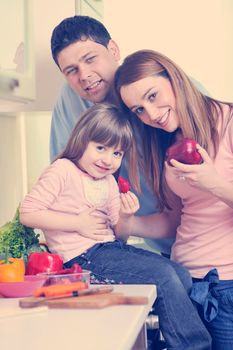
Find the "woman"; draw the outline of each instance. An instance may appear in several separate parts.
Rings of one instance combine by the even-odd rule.
[[[199,311],[213,339],[213,350],[228,350],[233,349],[233,169],[233,103],[222,102],[204,95],[196,89],[186,74],[172,61],[160,53],[148,50],[141,50],[127,57],[117,72],[115,83],[116,89],[126,107],[134,114],[130,117],[137,117],[144,125],[141,131],[144,143],[143,165],[149,181],[159,199],[161,214],[148,218],[134,218],[134,234],[145,232],[143,237],[149,237],[148,228],[156,225],[157,231],[157,236],[168,236],[173,220],[171,214],[180,207],[179,216],[180,220],[176,232],[176,240],[172,250],[172,259],[188,268],[195,282],[191,296],[194,301],[198,306]],[[184,138],[191,138],[197,142],[197,150],[204,161],[200,164],[191,165],[183,164],[173,159],[167,163],[166,158],[166,153],[169,146],[176,141]],[[171,200],[171,192],[176,195],[176,199]]]

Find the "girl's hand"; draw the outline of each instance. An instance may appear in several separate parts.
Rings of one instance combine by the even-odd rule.
[[[221,177],[217,172],[215,168],[212,160],[209,156],[205,149],[204,149],[199,145],[197,143],[197,149],[201,156],[202,156],[203,162],[202,164],[192,165],[187,165],[179,162],[174,159],[169,162],[173,165],[172,166],[174,174],[181,180],[185,180],[191,185],[195,187],[205,191],[212,192],[218,185],[221,181]],[[165,167],[169,167],[167,161]]]
[[[88,209],[77,215],[77,230],[76,230],[81,236],[98,241],[103,241],[106,237],[110,235],[108,228],[108,222],[107,218],[96,216],[92,214],[96,209],[97,208],[93,207]]]
[[[126,193],[122,193],[120,194],[121,202],[120,217],[127,217],[131,216],[137,212],[140,206],[139,207],[139,202],[137,197],[133,192],[129,191]]]
[[[121,238],[122,239],[127,240],[130,235],[131,235],[133,224],[134,215],[139,208],[139,203],[138,199],[134,193],[129,191],[128,192],[120,194],[121,202],[121,206],[119,216],[119,220],[115,228],[115,234],[117,238]]]

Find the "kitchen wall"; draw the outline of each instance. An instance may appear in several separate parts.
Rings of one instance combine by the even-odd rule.
[[[178,64],[190,75],[200,82],[209,92],[213,96],[219,99],[233,101],[233,90],[232,86],[233,74],[233,0],[145,0],[144,1],[124,0],[113,1],[109,0],[105,0],[105,23],[114,38],[120,46],[122,57],[136,50],[143,49],[153,49],[162,52],[174,60]]]
[[[209,93],[217,98],[225,100],[233,100],[233,91],[232,87],[233,75],[233,48],[232,44],[233,22],[233,0],[162,0],[146,0],[142,1],[126,0],[104,0],[104,22],[121,49],[122,57],[138,49],[149,48],[160,51],[172,58],[191,76],[201,83]],[[63,78],[51,58],[49,42],[52,28],[64,18],[74,14],[75,0],[31,0],[34,4],[34,18],[37,96],[36,100],[24,106],[25,114],[20,113],[11,115],[0,114],[0,225],[11,218],[19,201],[31,186],[44,167],[49,163],[49,155],[48,151],[51,114],[54,102],[63,82]]]

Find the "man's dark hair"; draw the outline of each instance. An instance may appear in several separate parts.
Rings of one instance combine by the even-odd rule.
[[[89,39],[106,47],[110,41],[111,37],[109,33],[103,24],[97,20],[88,16],[75,16],[64,19],[60,24],[55,27],[52,33],[51,40],[51,46],[52,56],[57,65],[59,66],[58,61],[58,56],[61,51],[66,47],[76,42],[81,40],[85,40]]]

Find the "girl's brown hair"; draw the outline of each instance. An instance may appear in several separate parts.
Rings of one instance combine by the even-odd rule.
[[[129,160],[130,168],[135,169],[137,168],[133,133],[131,125],[129,121],[124,115],[123,111],[113,105],[105,103],[99,103],[90,108],[81,116],[71,134],[67,144],[64,150],[56,159],[62,158],[66,158],[72,161],[77,166],[80,159],[83,155],[90,141],[96,142],[106,146],[107,147],[119,147],[121,151],[123,151],[125,155]],[[139,190],[139,185],[134,173],[130,172],[130,179],[136,190]]]
[[[115,89],[119,98],[122,86],[128,85],[146,77],[153,76],[162,76],[170,81],[176,101],[176,111],[179,116],[180,122],[180,129],[184,138],[185,137],[194,139],[215,158],[219,143],[219,135],[217,129],[217,120],[219,113],[222,119],[223,115],[221,102],[204,95],[196,88],[186,74],[171,60],[165,56],[155,51],[149,50],[140,50],[126,57],[122,64],[117,70],[115,78]],[[166,186],[163,173],[163,167],[166,151],[169,146],[175,139],[175,133],[168,133],[143,124],[144,165],[144,170],[152,185],[154,191],[158,197],[160,210],[165,206],[169,208],[166,192]],[[227,103],[231,108],[233,104]]]

